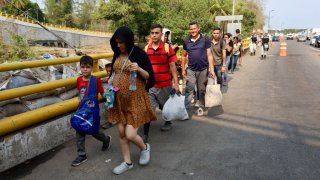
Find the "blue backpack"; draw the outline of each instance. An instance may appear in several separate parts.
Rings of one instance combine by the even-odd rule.
[[[87,93],[85,97],[81,100],[80,105],[77,110],[74,114],[72,114],[70,122],[71,122],[71,126],[77,131],[80,133],[87,134],[97,134],[99,130],[100,120],[100,114],[99,116],[100,111],[99,104],[97,96],[97,79],[95,76],[91,76],[88,87]]]

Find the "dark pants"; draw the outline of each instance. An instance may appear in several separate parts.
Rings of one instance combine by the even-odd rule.
[[[156,114],[156,109],[158,106],[160,110],[162,110],[164,105],[169,98],[170,90],[171,92],[172,88],[171,86],[166,86],[168,87],[158,88],[154,88],[156,87],[150,88],[148,93],[149,97],[153,112]],[[147,122],[149,123],[144,124],[144,135],[149,135],[149,131],[151,122]],[[166,123],[171,124],[171,122],[167,121],[166,122]]]
[[[238,62],[239,55],[232,55],[231,66],[231,72],[233,73],[237,65],[237,60]]]
[[[214,71],[217,78],[217,83],[221,85],[223,80],[222,79],[222,73],[221,68],[222,70],[222,65],[214,65]]]
[[[85,148],[85,138],[86,134],[81,134],[83,133],[76,132],[76,136],[77,148],[78,156],[82,156],[86,155]],[[105,134],[100,130],[99,131],[97,134],[92,135],[93,137],[102,142],[106,142],[107,140],[107,138]]]

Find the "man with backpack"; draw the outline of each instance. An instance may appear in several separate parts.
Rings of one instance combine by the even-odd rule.
[[[264,59],[266,59],[267,53],[271,44],[270,43],[270,39],[268,34],[267,32],[262,36],[261,41],[262,41],[261,56],[261,60]]]
[[[217,80],[218,84],[222,84],[223,80],[222,79],[222,73],[224,73],[226,69],[226,43],[222,37],[221,39],[220,29],[219,27],[215,27],[214,29],[213,27],[212,34],[211,49],[214,61],[214,71],[217,78]],[[225,81],[223,85],[227,85]]]
[[[200,108],[204,107],[204,98],[206,89],[205,84],[207,80],[208,74],[208,69],[211,76],[213,77],[215,76],[213,64],[213,58],[211,50],[211,43],[209,39],[206,35],[200,33],[200,28],[197,22],[193,21],[194,22],[189,23],[189,31],[190,35],[185,39],[183,43],[182,62],[181,67],[182,65],[182,73],[183,77],[186,77],[185,104],[187,110],[189,110],[193,94],[196,86],[199,93]],[[188,55],[188,67],[186,68],[187,57]]]
[[[150,89],[148,94],[150,99],[153,112],[155,112],[157,105],[161,110],[165,103],[169,99],[169,95],[173,87],[179,93],[179,89],[177,69],[175,63],[177,59],[175,52],[169,44],[162,41],[161,38],[163,34],[162,32],[163,28],[160,24],[152,24],[150,30],[151,42],[145,46],[145,50],[149,58],[152,65],[153,70],[155,79],[155,85]],[[150,122],[144,125],[144,141],[147,142],[149,135]],[[170,121],[166,121],[161,129],[163,131],[167,131],[172,128],[172,124]],[[172,78],[175,81],[172,88]]]
[[[250,54],[251,56],[255,55],[257,44],[257,37],[254,32],[253,32],[250,38]]]

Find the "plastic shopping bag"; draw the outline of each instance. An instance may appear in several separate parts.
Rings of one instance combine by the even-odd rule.
[[[189,117],[185,107],[185,96],[175,94],[174,96],[170,96],[169,98],[164,105],[162,112],[162,116],[165,121],[182,120],[188,119]]]
[[[207,88],[206,86],[205,103],[205,107],[211,107],[218,106],[222,104],[222,94],[220,89],[220,85],[217,83],[217,79],[215,78],[216,79],[209,78],[208,81]],[[213,83],[214,81],[214,85]]]

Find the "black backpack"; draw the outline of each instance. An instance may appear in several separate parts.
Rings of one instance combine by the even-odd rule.
[[[252,36],[251,39],[253,43],[256,43],[257,41],[257,37],[256,36]]]
[[[262,41],[262,43],[269,43],[269,36],[263,36]]]

